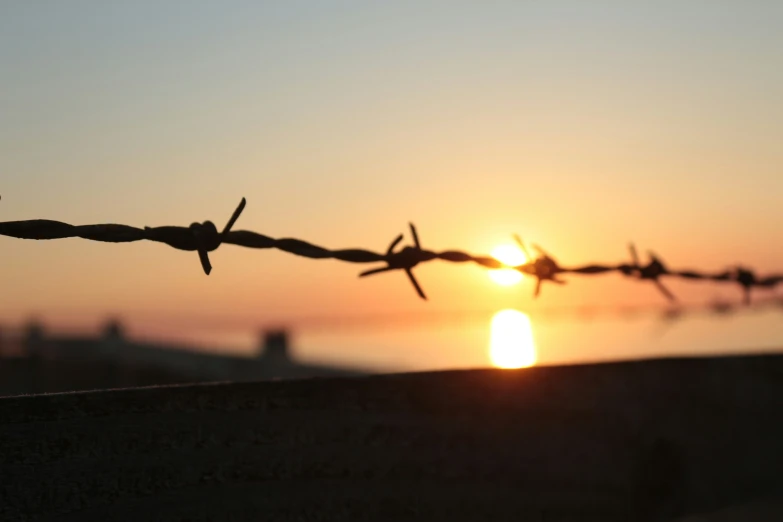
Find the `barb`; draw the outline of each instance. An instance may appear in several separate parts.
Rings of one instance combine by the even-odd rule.
[[[530,254],[523,241],[518,235],[514,235],[514,238],[522,250],[527,259],[534,259],[533,264],[522,265],[516,268],[524,273],[534,276],[537,280],[534,292],[534,297],[539,297],[542,282],[547,280],[562,285],[567,283],[557,277],[559,273],[567,272],[559,266],[555,260],[540,247],[534,244],[532,246],[541,256],[535,259]]]
[[[360,273],[360,278],[393,270],[404,270],[410,281],[421,298],[425,300],[427,299],[421,287],[413,274],[412,269],[421,262],[428,261],[438,256],[435,253],[423,250],[420,245],[417,231],[414,224],[409,224],[414,243],[413,247],[407,246],[398,252],[394,252],[395,247],[402,241],[403,235],[401,234],[394,239],[388,248],[384,260],[388,263],[386,267],[371,269]]]
[[[675,297],[663,284],[660,280],[660,276],[665,275],[669,273],[665,266],[653,252],[647,252],[650,259],[649,265],[643,266],[640,264],[638,255],[634,244],[630,242],[629,249],[633,264],[629,266],[627,265],[619,267],[619,270],[626,275],[630,276],[634,276],[641,280],[648,280],[652,281],[663,295],[670,301],[676,301]]]
[[[677,297],[660,281],[664,277],[713,282],[726,282],[738,285],[743,293],[745,306],[751,304],[751,291],[758,288],[773,289],[783,282],[783,273],[759,277],[747,267],[740,266],[718,273],[712,273],[694,270],[669,270],[656,254],[648,252],[650,260],[647,265],[641,265],[635,246],[630,243],[631,264],[591,264],[569,268],[560,266],[554,257],[536,245],[532,245],[538,255],[533,257],[518,234],[513,237],[528,258],[527,262],[517,266],[509,266],[490,256],[473,254],[455,250],[436,252],[422,248],[417,230],[413,223],[409,224],[413,245],[394,251],[403,238],[402,234],[394,238],[384,254],[358,248],[333,250],[298,239],[290,238],[276,239],[259,233],[243,230],[232,230],[246,205],[246,201],[243,197],[221,233],[211,221],[195,222],[188,226],[164,226],[139,228],[118,224],[74,225],[47,219],[0,222],[0,235],[29,240],[46,240],[66,238],[79,238],[95,241],[118,243],[141,241],[155,241],[183,251],[197,251],[203,271],[209,276],[212,267],[208,254],[224,244],[256,249],[277,249],[294,255],[315,259],[332,259],[355,264],[385,263],[385,266],[365,270],[358,275],[362,277],[403,269],[420,298],[428,299],[413,272],[416,266],[436,259],[454,263],[473,263],[488,269],[511,268],[536,279],[534,296],[539,297],[543,282],[547,281],[562,285],[567,282],[560,277],[565,274],[594,275],[615,272],[637,280],[652,282],[670,302],[675,302]]]

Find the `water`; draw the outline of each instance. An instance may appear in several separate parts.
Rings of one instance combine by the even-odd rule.
[[[664,356],[700,355],[783,350],[783,325],[779,312],[773,311],[717,318],[711,317],[698,317],[667,325],[658,318],[573,320],[529,318],[529,333],[525,324],[529,317],[518,311],[517,324],[506,324],[507,332],[495,335],[495,350],[500,336],[507,352],[516,346],[518,353],[510,356],[524,359],[530,356],[527,350],[534,349],[536,364],[560,364]],[[294,355],[303,360],[355,366],[385,372],[489,367],[497,365],[493,358],[493,315],[471,320],[406,326],[398,325],[315,332],[302,331],[294,335]]]
[[[780,308],[722,316],[695,316],[670,324],[663,322],[659,314],[611,314],[606,316],[525,314],[521,311],[501,310],[418,320],[403,317],[379,321],[349,321],[343,324],[306,322],[291,329],[292,353],[299,361],[344,366],[378,372],[417,371],[504,366],[524,366],[533,361],[542,365],[578,363],[651,357],[740,353],[783,350],[783,325]],[[156,321],[141,317],[127,317],[128,333],[131,338],[177,344],[183,348],[215,352],[253,355],[259,351],[259,331],[251,320],[232,321],[217,318],[211,323],[205,319],[189,321]]]

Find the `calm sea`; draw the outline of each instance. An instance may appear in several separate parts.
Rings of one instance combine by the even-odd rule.
[[[555,364],[667,356],[783,351],[783,309],[751,313],[740,313],[728,316],[696,315],[680,321],[664,321],[661,316],[648,314],[620,316],[541,317],[508,310],[436,321],[390,321],[378,323],[301,327],[290,330],[292,355],[299,360],[385,372],[487,367],[500,365]],[[233,330],[191,327],[186,329],[158,330],[153,334],[158,339],[176,341],[202,350],[227,352],[251,355],[259,351],[259,332],[238,328]]]

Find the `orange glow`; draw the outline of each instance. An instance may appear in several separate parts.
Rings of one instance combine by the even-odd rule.
[[[527,315],[516,310],[507,309],[496,313],[492,319],[490,339],[490,358],[493,365],[499,368],[513,369],[533,366],[536,362],[537,358],[531,323]]]
[[[492,251],[491,255],[496,259],[509,266],[518,266],[523,264],[528,260],[520,248],[511,244],[505,244],[497,247]],[[509,286],[519,283],[523,278],[523,274],[517,270],[509,268],[490,270],[489,275],[492,280],[497,283],[504,286]]]

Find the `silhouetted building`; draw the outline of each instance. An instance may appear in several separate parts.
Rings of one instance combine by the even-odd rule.
[[[260,352],[260,356],[265,359],[281,362],[290,360],[289,345],[289,335],[287,330],[270,330],[262,333],[262,346]]]
[[[262,331],[260,352],[256,357],[221,354],[219,350],[208,352],[194,350],[187,346],[135,341],[127,337],[120,321],[112,320],[107,323],[99,336],[61,336],[49,335],[38,321],[27,324],[22,342],[22,357],[5,359],[0,367],[0,394],[34,393],[215,381],[242,381],[357,375],[366,373],[358,370],[299,362],[292,357],[289,332],[285,330]]]
[[[124,339],[124,329],[121,325],[119,321],[115,320],[111,320],[105,325],[103,332],[103,336],[105,340],[110,341],[120,341]]]
[[[22,343],[23,347],[23,351],[31,357],[39,357],[45,352],[46,348],[45,331],[43,326],[38,320],[31,320],[25,328],[25,334]]]

